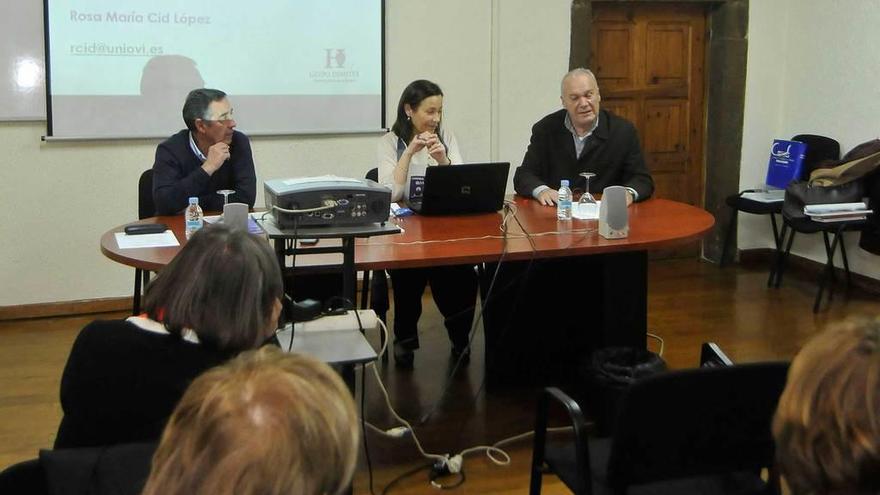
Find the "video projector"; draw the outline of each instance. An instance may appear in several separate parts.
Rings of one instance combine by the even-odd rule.
[[[389,218],[391,190],[371,180],[328,176],[268,180],[263,183],[267,210],[271,211],[277,226],[282,229],[310,226],[348,226],[384,222]],[[297,213],[282,210],[308,210]]]

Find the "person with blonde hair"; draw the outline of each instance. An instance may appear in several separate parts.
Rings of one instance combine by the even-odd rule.
[[[284,353],[277,348],[266,347],[256,351],[246,352],[222,366],[209,370],[194,381],[181,400],[169,421],[153,459],[149,478],[143,491],[143,495],[204,494],[271,495],[275,494],[298,495],[338,494],[346,489],[354,472],[359,438],[357,416],[351,395],[339,376],[327,365],[311,357]]]
[[[786,386],[780,399],[773,423],[773,434],[776,441],[776,455],[780,470],[794,495],[873,494],[880,493],[880,318],[854,318],[837,325],[811,339],[801,350],[792,362]]]

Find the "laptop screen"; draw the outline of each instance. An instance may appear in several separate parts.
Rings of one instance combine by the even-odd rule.
[[[494,162],[492,163],[465,164],[446,166],[435,166],[427,167],[424,182],[424,187],[421,202],[409,205],[413,210],[422,215],[442,215],[496,212],[502,208],[505,195],[510,164],[506,162]]]

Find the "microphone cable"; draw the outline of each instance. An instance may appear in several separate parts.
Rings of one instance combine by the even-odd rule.
[[[293,239],[283,239],[285,253],[290,250],[292,258],[291,272],[295,272],[296,246],[298,235],[298,215],[294,215],[293,218],[294,227],[293,232]],[[292,352],[292,346],[294,339],[295,323],[291,321],[291,333],[288,348],[288,352]],[[290,278],[290,295],[291,303],[293,303],[293,297],[292,297],[295,280],[295,274],[292,274]],[[281,263],[282,277],[284,277],[285,262],[283,257]]]
[[[456,374],[470,350],[475,337],[477,327],[483,320],[483,316],[488,306],[502,265],[505,257],[508,253],[507,222],[511,214],[515,217],[515,205],[511,202],[505,201],[504,208],[504,213],[500,227],[503,235],[502,240],[502,251],[496,266],[486,293],[482,295],[478,313],[475,317],[469,333],[468,343],[463,351],[458,357],[455,364],[446,377],[446,381],[439,397],[432,406],[419,420],[419,425],[423,425],[434,415],[446,398],[452,384],[451,380]],[[480,389],[473,399],[479,398]],[[484,374],[481,384],[486,381]]]
[[[362,364],[361,369],[361,399],[360,403],[361,409],[361,426],[364,449],[365,457],[368,470],[369,489],[371,495],[375,495],[374,488],[373,470],[372,465],[366,430],[366,425],[367,425],[365,416],[366,412],[365,406],[366,386],[366,364]]]
[[[511,457],[500,446],[533,436],[534,430],[508,437],[488,445],[479,445],[467,448],[452,456],[427,453],[423,448],[412,425],[401,417],[394,409],[374,362],[363,367],[371,367],[387,406],[393,417],[404,426],[385,431],[366,421],[364,416],[363,393],[366,387],[362,375],[362,426],[366,443],[366,428],[393,438],[402,438],[407,431],[412,434],[415,445],[423,457],[433,462],[418,466],[401,474],[390,482],[382,491],[383,495],[387,493],[402,480],[425,469],[430,469],[429,481],[435,489],[453,489],[467,481],[462,468],[463,457],[483,450],[492,463],[502,466],[511,464]],[[533,239],[535,235],[528,232],[516,215],[515,204],[506,204],[505,216],[502,221],[504,246],[491,280],[485,299],[481,301],[480,312],[472,327],[467,349],[469,350],[476,332],[476,325],[481,321],[483,313],[488,306],[496,284],[501,267],[508,253],[507,244],[507,231],[510,218],[514,220],[529,241],[532,251],[525,270],[516,276],[506,287],[512,287],[517,281],[521,283],[516,298],[517,302],[523,297],[526,283],[531,273],[537,254],[537,247]],[[432,407],[430,411],[423,416],[420,424],[427,422],[443,402],[451,384],[449,380],[456,372],[463,359],[461,355],[449,376],[440,397]],[[456,474],[460,477],[451,485],[442,485],[436,480],[447,474]],[[488,377],[484,374],[474,399],[482,394]],[[547,432],[571,431],[571,427],[547,428]],[[509,324],[503,327],[499,340],[503,340],[510,330]],[[378,321],[386,335],[386,344],[383,348],[387,347],[388,329],[379,319]],[[462,422],[458,435],[459,439],[463,433],[465,423]],[[559,232],[548,232],[537,235],[558,234]],[[373,489],[371,480],[371,494]]]
[[[511,216],[530,242],[531,249],[531,255],[523,273],[515,275],[505,289],[512,287],[518,284],[513,307],[519,307],[521,301],[525,294],[525,290],[537,255],[537,248],[531,235],[517,217],[516,203],[505,201],[505,205],[509,211],[509,216],[505,216],[504,230],[506,234],[507,220]],[[509,456],[503,451],[498,450],[507,458],[506,462],[499,462],[493,458],[490,452],[495,447],[476,447],[463,451],[459,456],[476,449],[486,448],[487,456],[495,463],[501,465],[509,464],[510,460]],[[509,319],[500,330],[497,341],[504,342],[510,330],[510,324]],[[473,399],[478,397],[484,392],[488,377],[485,371]],[[463,434],[466,422],[462,421],[456,438],[460,441]],[[494,286],[494,277],[497,277],[503,262],[503,256],[498,262],[493,280]],[[488,306],[491,297],[488,292],[484,304]],[[491,351],[486,349],[487,353]],[[490,352],[496,352],[496,349]]]

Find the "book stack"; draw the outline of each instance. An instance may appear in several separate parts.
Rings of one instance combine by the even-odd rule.
[[[853,203],[823,204],[806,205],[804,208],[804,214],[810,217],[811,220],[824,223],[847,222],[865,220],[869,214],[873,213],[865,202],[855,202]]]

